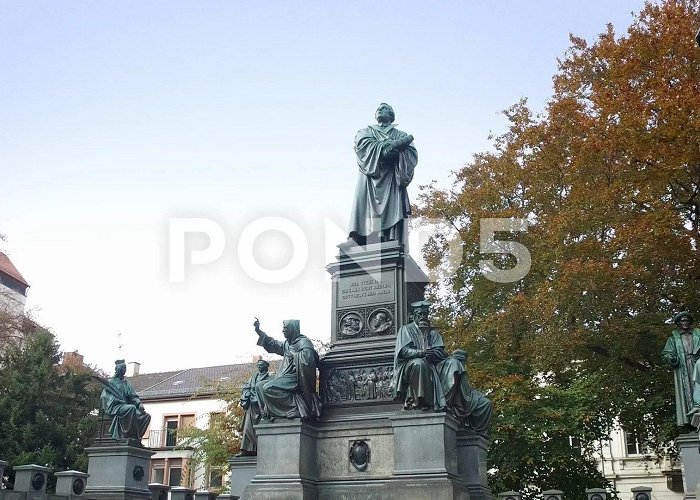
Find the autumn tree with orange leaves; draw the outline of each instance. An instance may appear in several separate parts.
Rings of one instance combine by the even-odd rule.
[[[439,279],[432,291],[438,306],[436,315],[450,347],[465,347],[470,353],[469,370],[475,387],[489,391],[495,407],[489,464],[493,491],[559,488],[567,498],[584,498],[584,488],[607,484],[592,458],[597,442],[605,439],[616,423],[637,434],[648,447],[662,454],[679,430],[675,427],[671,370],[661,362],[660,352],[671,329],[669,320],[675,311],[692,310],[700,322],[700,51],[693,39],[700,21],[698,0],[673,0],[646,5],[624,35],[617,35],[611,25],[591,45],[575,35],[554,79],[554,92],[542,114],[534,113],[523,100],[504,112],[510,123],[507,133],[495,138],[493,151],[479,154],[455,174],[451,189],[423,188],[416,207],[420,217],[443,223],[424,250],[427,261]],[[516,263],[512,256],[479,253],[480,226],[486,218],[521,218],[528,222],[528,232],[496,233],[497,238],[519,241],[530,251],[531,267],[525,278],[509,283],[497,283],[482,276],[478,261],[489,258],[506,270]],[[448,258],[454,240],[461,242],[461,263],[451,267]],[[581,454],[570,446],[569,435],[579,439],[583,446]]]

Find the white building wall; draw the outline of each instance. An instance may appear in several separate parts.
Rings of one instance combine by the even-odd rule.
[[[146,411],[151,415],[151,421],[149,429],[142,441],[145,447],[149,445],[149,438],[153,436],[152,431],[162,431],[166,427],[165,423],[167,417],[186,415],[194,415],[195,426],[201,429],[208,428],[210,414],[224,411],[226,405],[223,401],[212,399],[185,399],[177,401],[143,400]],[[164,459],[189,459],[192,455],[192,451],[188,450],[168,449],[170,450],[158,450],[151,460]],[[199,467],[193,470],[193,482],[192,487],[203,490],[206,485],[206,472],[203,468]],[[152,481],[150,475],[148,481]]]
[[[629,500],[633,498],[632,489],[639,486],[644,486],[652,488],[652,500],[683,500],[683,493],[675,492],[668,488],[667,477],[663,472],[679,467],[667,458],[658,463],[655,456],[632,453],[628,453],[627,444],[625,440],[625,432],[618,427],[610,436],[610,440],[602,443],[597,457],[600,469],[611,482],[614,490],[619,491],[619,497],[623,500]]]

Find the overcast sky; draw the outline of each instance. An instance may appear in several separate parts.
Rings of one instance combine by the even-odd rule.
[[[142,362],[142,371],[151,372],[246,361],[261,352],[252,329],[253,316],[260,318],[264,330],[281,338],[281,320],[299,318],[303,334],[315,339],[330,338],[330,283],[324,269],[345,232],[357,175],[352,143],[356,130],[371,123],[379,102],[393,104],[398,128],[414,135],[420,161],[408,195],[415,199],[419,186],[434,180],[447,186],[452,172],[489,145],[488,134],[504,132],[505,122],[500,111],[526,96],[534,110],[541,110],[551,92],[551,77],[572,33],[593,40],[610,21],[622,34],[643,5],[642,0],[381,2],[360,0],[287,2],[201,1],[121,1],[117,2],[0,0],[0,230],[9,240],[1,245],[31,286],[27,303],[37,319],[56,334],[64,350],[79,350],[89,362],[111,371],[116,357]],[[202,218],[221,230],[224,240],[222,255],[212,263],[184,266],[184,282],[172,282],[169,223],[174,218]],[[282,269],[300,263],[302,270],[286,283],[261,283],[250,262],[263,268]],[[208,237],[186,237],[188,250],[201,250],[209,244]],[[261,232],[282,222],[289,230]]]

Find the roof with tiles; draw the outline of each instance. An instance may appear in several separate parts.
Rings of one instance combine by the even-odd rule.
[[[4,273],[22,284],[26,286],[30,286],[29,285],[22,275],[18,271],[7,255],[0,251],[0,272]]]
[[[220,383],[229,384],[236,386],[242,385],[257,369],[256,363],[247,363],[186,369],[184,370],[135,375],[128,378],[134,389],[142,400],[190,397],[200,395],[211,395],[215,390],[215,386]],[[270,361],[270,372],[274,370],[280,361]]]

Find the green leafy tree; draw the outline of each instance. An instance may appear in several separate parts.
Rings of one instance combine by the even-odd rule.
[[[40,328],[26,332],[23,341],[5,344],[0,356],[0,456],[12,465],[23,465],[33,463],[49,467],[55,471],[71,469],[87,470],[87,458],[83,450],[93,442],[97,431],[96,410],[99,404],[99,389],[91,380],[89,371],[76,371],[58,364],[60,360],[59,346],[52,334]],[[13,483],[14,474],[10,470],[9,483]]]
[[[569,497],[583,498],[584,488],[607,484],[593,463],[593,447],[618,423],[660,454],[668,451],[668,443],[678,433],[673,413],[673,384],[669,368],[661,363],[660,350],[671,329],[667,322],[674,312],[686,309],[700,313],[700,162],[700,51],[693,40],[700,14],[697,0],[668,0],[657,4],[647,3],[624,35],[618,36],[611,25],[591,44],[575,36],[553,79],[555,90],[543,113],[535,115],[523,100],[504,112],[510,124],[506,133],[494,138],[493,151],[478,154],[456,174],[452,188],[425,187],[419,199],[418,215],[438,223],[438,232],[425,248],[426,259],[438,280],[432,291],[439,308],[437,321],[443,328],[448,346],[468,348],[474,386],[488,390],[495,406],[490,461],[493,490],[559,488]],[[503,270],[515,266],[514,256],[480,254],[480,230],[486,218],[522,218],[530,224],[527,232],[494,234],[495,238],[518,241],[529,250],[532,265],[524,278],[508,283],[493,282],[480,273],[479,260],[490,259]],[[449,259],[455,240],[461,252],[454,266]],[[582,442],[581,452],[570,447],[569,435]]]

